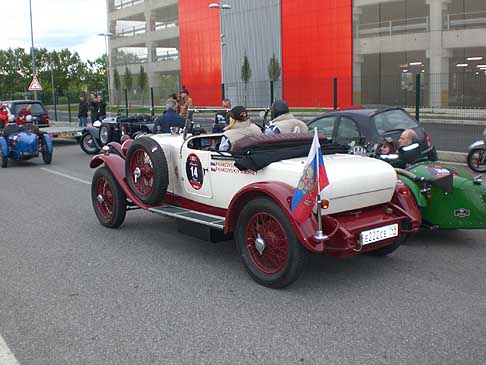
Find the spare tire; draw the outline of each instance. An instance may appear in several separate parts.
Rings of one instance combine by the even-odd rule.
[[[162,201],[167,190],[169,179],[168,164],[162,147],[152,139],[148,137],[142,137],[133,142],[127,152],[125,164],[125,174],[127,183],[138,199],[144,203],[150,205],[154,205]]]

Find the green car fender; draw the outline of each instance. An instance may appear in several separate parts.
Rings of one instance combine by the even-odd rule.
[[[427,200],[425,196],[421,193],[421,189],[417,182],[415,182],[407,176],[401,175],[399,172],[398,175],[400,179],[411,191],[419,208],[423,208],[427,207]]]

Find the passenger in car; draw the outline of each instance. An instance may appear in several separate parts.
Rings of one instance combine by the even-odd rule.
[[[8,122],[8,111],[5,105],[1,102],[0,103],[0,128],[3,128],[7,126]]]
[[[391,154],[396,153],[397,149],[397,143],[390,137],[386,137],[383,142],[379,147],[378,152],[377,154],[382,155],[387,155]]]
[[[241,138],[262,135],[262,132],[259,127],[254,124],[249,120],[247,111],[245,107],[241,106],[236,106],[229,111],[230,121],[228,125],[224,130],[225,131],[222,137],[221,142],[219,147],[219,151],[231,151],[233,145]]]
[[[296,119],[292,113],[290,113],[288,105],[284,100],[276,100],[273,104],[271,110],[271,119],[270,124],[265,131],[266,135],[278,134],[295,133],[308,133],[308,127],[303,121]]]
[[[417,133],[412,129],[408,129],[404,131],[403,131],[399,139],[399,147],[406,147],[411,145],[417,141],[418,139]]]

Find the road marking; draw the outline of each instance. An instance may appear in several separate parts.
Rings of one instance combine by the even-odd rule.
[[[88,185],[91,185],[91,182],[66,174],[50,169],[46,168],[40,168],[40,170],[53,174],[59,176],[75,181],[81,183]]]
[[[18,361],[8,347],[1,335],[0,334],[0,365],[19,365]]]

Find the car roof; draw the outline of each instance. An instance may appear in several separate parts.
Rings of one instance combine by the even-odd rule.
[[[324,116],[337,115],[343,115],[354,116],[360,118],[364,118],[371,117],[376,114],[391,110],[404,110],[400,107],[395,107],[378,105],[371,107],[372,106],[354,107],[341,109],[334,111],[326,113],[321,114],[316,118],[320,118]]]
[[[5,103],[16,103],[21,104],[19,103],[25,104],[29,104],[36,103],[41,104],[43,103],[39,100],[24,100],[21,99],[17,100],[7,100],[2,102]]]

